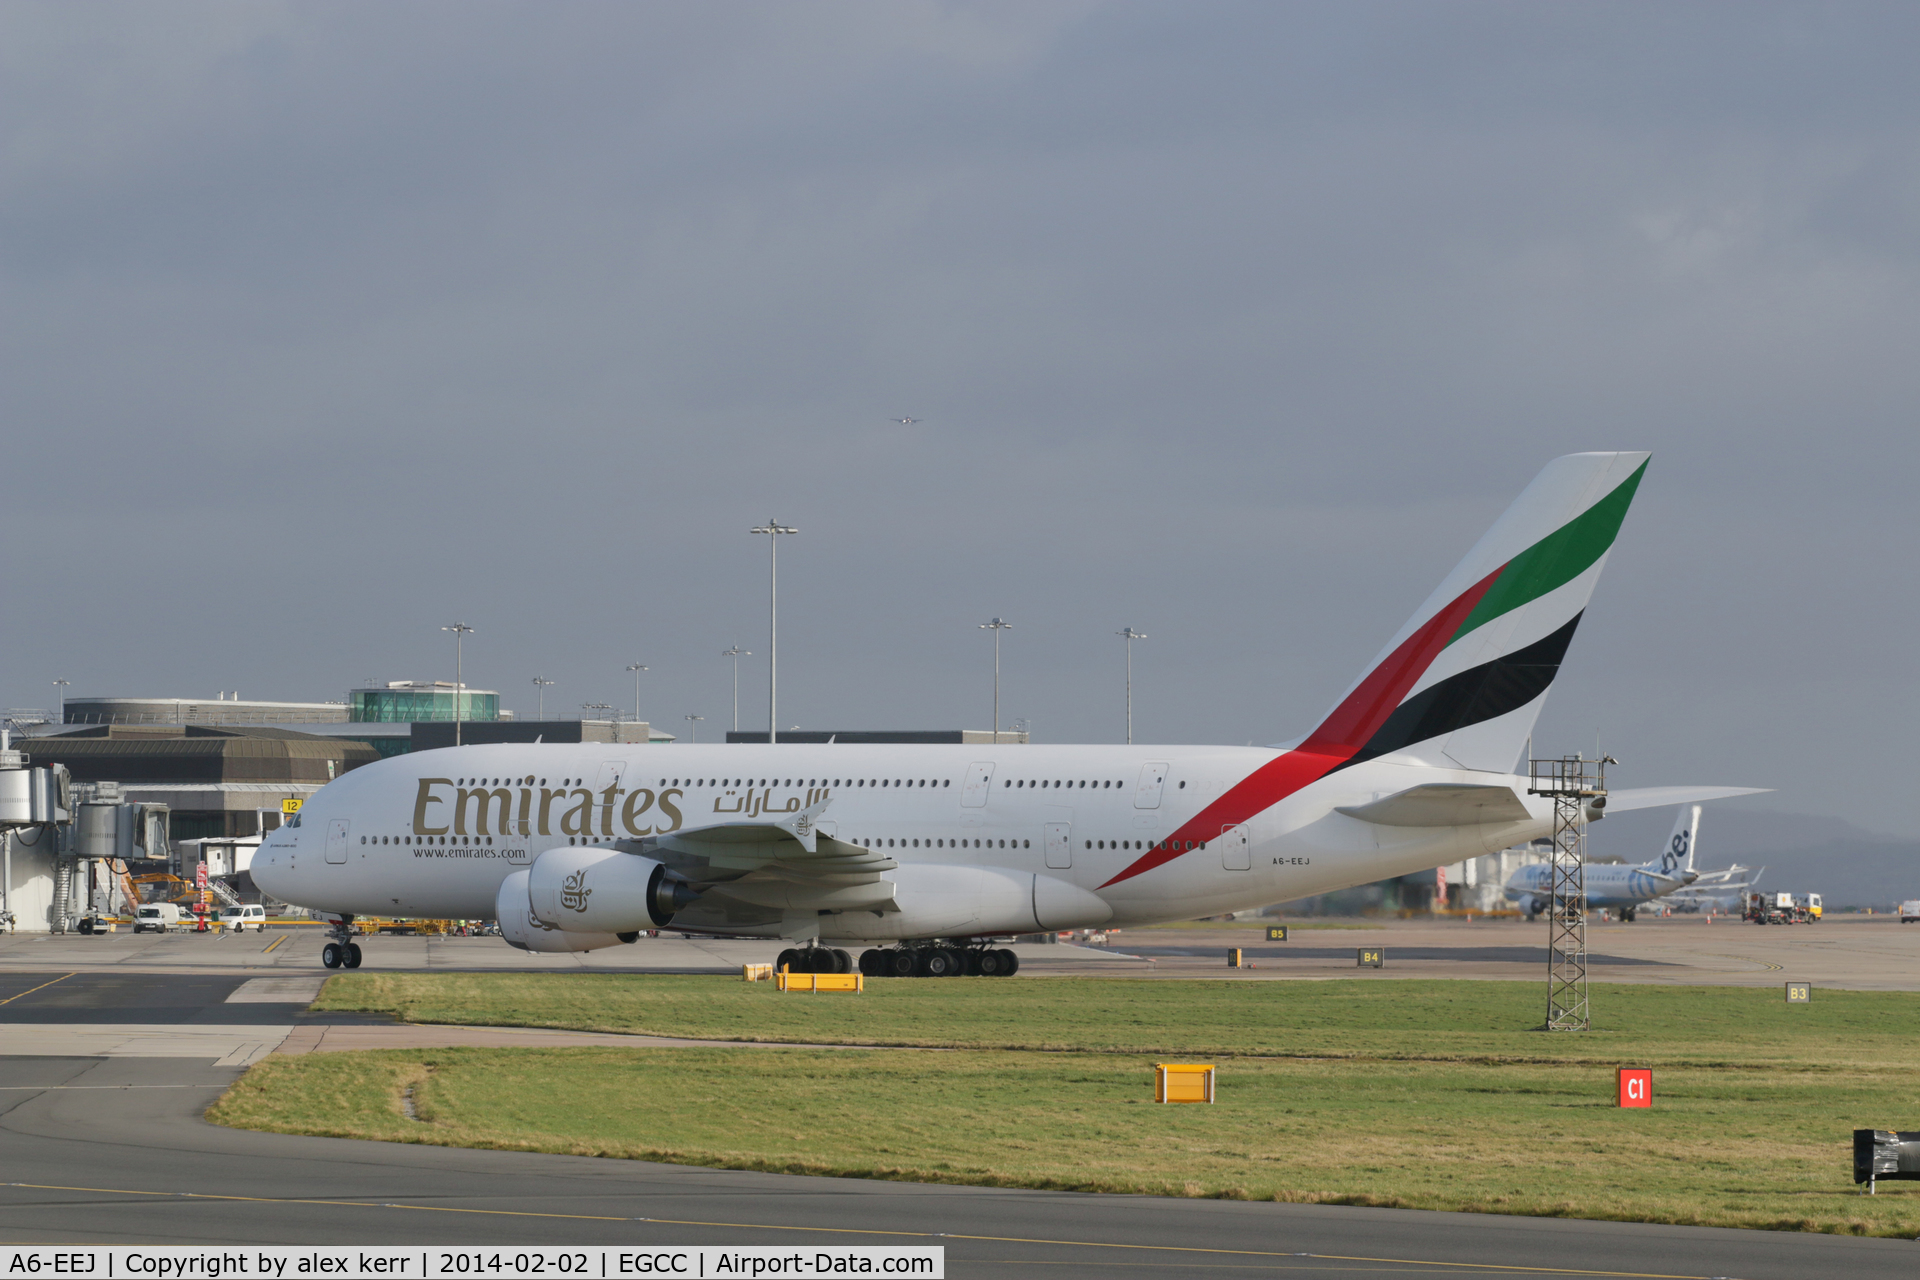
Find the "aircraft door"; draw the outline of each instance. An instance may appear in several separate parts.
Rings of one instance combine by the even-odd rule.
[[[970,765],[964,782],[961,803],[962,807],[971,808],[986,807],[990,793],[994,766],[993,762],[977,762]]]
[[[603,793],[610,787],[619,786],[628,764],[623,759],[603,762],[595,786],[596,795]]]
[[[325,849],[325,861],[330,864],[345,864],[347,860],[350,819],[333,819],[329,821]]]
[[[1142,767],[1136,786],[1134,807],[1138,809],[1156,809],[1160,806],[1164,785],[1171,766],[1166,762],[1149,762]]]
[[[1051,869],[1067,869],[1072,867],[1071,836],[1070,823],[1046,823],[1044,829],[1045,865]]]
[[[1251,870],[1249,833],[1245,824],[1222,826],[1220,838],[1222,865],[1225,870]]]

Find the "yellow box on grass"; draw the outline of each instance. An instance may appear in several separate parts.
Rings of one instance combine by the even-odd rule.
[[[774,976],[776,989],[783,992],[806,991],[816,993],[823,991],[864,993],[864,975],[860,973],[838,974],[789,973],[783,971]]]
[[[1155,1103],[1214,1103],[1215,1064],[1191,1064],[1157,1063],[1155,1067]]]

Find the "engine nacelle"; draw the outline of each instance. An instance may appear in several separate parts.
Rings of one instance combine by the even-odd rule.
[[[1054,877],[1000,868],[924,864],[901,866],[886,877],[894,883],[894,912],[848,911],[820,922],[823,935],[863,940],[907,939],[1033,932],[1098,926],[1112,917],[1112,907],[1097,895]]]
[[[666,866],[653,859],[607,847],[550,848],[536,859],[529,870],[527,897],[533,916],[545,925],[570,932],[623,933],[666,926],[676,912],[698,896],[689,885],[669,877]]]
[[[516,948],[532,952],[583,952],[633,941],[636,935],[623,937],[611,932],[581,932],[565,931],[544,925],[530,910],[528,891],[530,871],[523,869],[512,872],[502,883],[496,895],[496,917],[503,939]]]

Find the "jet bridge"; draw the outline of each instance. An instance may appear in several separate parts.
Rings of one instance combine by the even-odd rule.
[[[29,753],[13,749],[10,732],[0,728],[0,842],[4,847],[0,878],[0,927],[10,931],[19,925],[12,863],[16,839],[25,847],[42,849],[49,840],[53,859],[53,892],[48,922],[53,932],[66,933],[78,918],[86,932],[91,919],[111,908],[113,895],[120,894],[129,913],[135,904],[131,875],[134,867],[164,866],[168,858],[169,810],[164,804],[122,801],[118,783],[74,784],[64,764],[33,767]]]

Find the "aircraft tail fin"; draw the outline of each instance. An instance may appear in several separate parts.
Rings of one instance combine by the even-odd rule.
[[[1393,752],[1443,767],[1510,772],[1518,760],[1651,457],[1638,451],[1567,455],[1548,464],[1399,632],[1299,749],[1338,757],[1347,765]]]
[[[1702,807],[1695,804],[1680,808],[1674,829],[1667,845],[1658,858],[1662,872],[1671,873],[1678,870],[1693,871],[1698,835],[1698,830]]]

